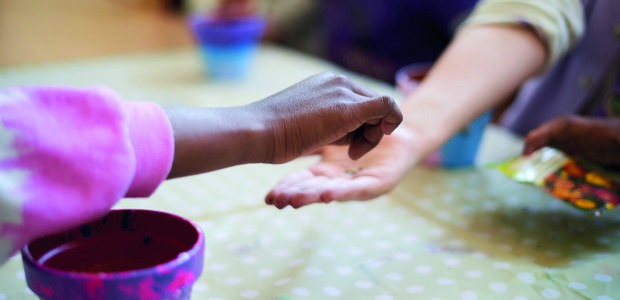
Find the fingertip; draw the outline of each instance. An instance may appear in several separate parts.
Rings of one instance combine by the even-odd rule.
[[[403,122],[404,118],[403,113],[394,99],[390,97],[388,97],[386,102],[390,103],[390,110],[384,119],[388,121],[386,122],[392,123],[397,125]]]
[[[289,203],[292,208],[297,209],[303,206],[304,204],[303,200],[303,196],[299,195],[297,195],[293,197],[293,198]]]
[[[389,122],[384,120],[382,123],[382,132],[387,135],[389,135],[396,130],[396,129],[399,125],[399,123],[395,123]]]
[[[371,149],[366,149],[366,147],[362,147],[358,146],[352,144],[349,148],[348,153],[349,158],[354,161],[359,159],[369,151]]]
[[[279,209],[283,209],[285,207],[289,204],[287,199],[283,196],[285,195],[280,194],[279,196],[275,197],[275,198],[272,202],[274,206],[275,206]]]
[[[532,131],[525,137],[524,142],[523,155],[528,156],[535,152],[537,150],[543,147],[547,144],[547,140],[537,132],[536,131]]]
[[[330,203],[330,202],[343,200],[346,193],[346,189],[344,186],[340,185],[341,186],[335,186],[326,191],[321,195],[321,199],[326,203]]]
[[[264,200],[265,202],[265,203],[269,205],[273,204],[274,194],[275,193],[273,189],[265,196]]]

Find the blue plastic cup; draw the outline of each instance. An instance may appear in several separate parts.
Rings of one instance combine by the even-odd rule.
[[[425,159],[425,162],[433,165],[440,164],[445,167],[450,168],[465,167],[474,165],[481,140],[485,129],[491,118],[492,113],[490,111],[483,114],[459,132],[450,138],[440,149],[437,153],[434,153]],[[421,62],[403,67],[397,71],[395,78],[397,88],[401,94],[406,95],[416,89],[432,66],[433,62]]]
[[[480,143],[485,129],[491,118],[491,111],[484,113],[459,132],[450,138],[440,149],[441,162],[443,166],[450,168],[465,167],[474,165]]]
[[[190,25],[194,35],[200,47],[201,55],[205,65],[207,75],[212,78],[223,79],[238,79],[244,77],[248,73],[266,26],[266,20],[259,17],[251,17],[226,20],[216,18],[206,15],[197,15],[190,18]]]

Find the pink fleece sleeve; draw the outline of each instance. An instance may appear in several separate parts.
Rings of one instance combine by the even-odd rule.
[[[129,129],[129,138],[134,151],[136,171],[130,187],[126,194],[126,197],[146,197],[151,195],[159,185],[167,176],[171,168],[173,157],[173,136],[170,123],[161,107],[151,102],[123,102],[122,107],[127,120],[127,125]]]
[[[118,200],[126,196],[149,196],[166,177],[171,165],[173,154],[173,139],[170,124],[162,109],[155,104],[146,102],[125,102],[110,89],[102,87],[86,88],[43,87],[17,87],[0,89],[0,261],[32,239],[44,235],[64,230],[105,214]]]

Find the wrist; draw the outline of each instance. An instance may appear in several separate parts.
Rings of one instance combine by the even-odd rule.
[[[409,131],[414,141],[411,145],[419,155],[421,159],[435,151],[455,133],[459,131],[467,122],[467,113],[459,112],[459,109],[455,103],[461,101],[462,99],[445,100],[431,90],[427,92],[421,88],[408,96],[406,101],[401,106],[405,117],[400,127]]]
[[[237,124],[240,124],[237,133],[239,144],[237,146],[240,150],[240,159],[245,163],[270,163],[273,161],[275,140],[273,127],[268,118],[262,114],[252,109],[246,109],[238,107],[238,111]]]
[[[265,155],[269,153],[269,147],[263,139],[266,130],[261,122],[250,112],[241,107],[225,107],[223,108],[170,108],[166,109],[173,128],[175,145],[173,164],[168,178],[187,176],[211,171],[241,164],[266,162]]]

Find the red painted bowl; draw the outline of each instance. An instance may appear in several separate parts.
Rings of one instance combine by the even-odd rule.
[[[204,236],[199,227],[189,220],[164,212],[144,210],[112,210],[104,217],[69,231],[40,238],[31,242],[21,250],[28,287],[42,299],[137,299],[141,300],[160,299],[189,299],[193,283],[202,273],[204,253]]]

